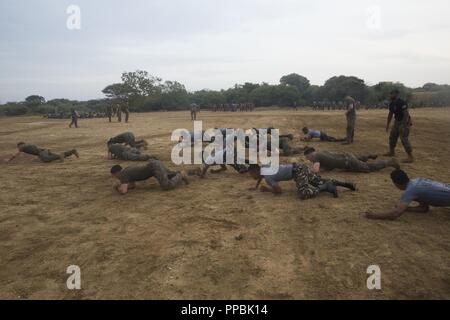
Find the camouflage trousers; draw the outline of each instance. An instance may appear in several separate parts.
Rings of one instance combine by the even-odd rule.
[[[73,125],[77,128],[78,128],[78,118],[74,117],[71,118],[71,123],[69,125],[70,129]]]
[[[388,161],[382,160],[375,161],[369,163],[370,155],[366,155],[356,156],[352,154],[347,153],[345,156],[345,170],[351,172],[360,172],[365,173],[377,171],[384,169],[388,166]]]
[[[155,160],[150,160],[148,164],[152,169],[155,177],[159,183],[162,190],[166,190],[164,191],[175,189],[179,185],[182,180],[182,176],[180,172],[175,172],[171,171],[165,167],[161,161]]]
[[[353,143],[354,139],[355,124],[356,120],[357,119],[348,119],[347,122],[346,135],[346,139],[348,143]]]
[[[390,132],[389,141],[390,150],[392,151],[395,150],[399,137],[406,152],[406,153],[411,154],[412,152],[412,147],[409,140],[410,126],[409,121],[408,123],[399,121],[395,121],[393,126]]]
[[[144,147],[148,144],[144,141],[146,140],[135,140],[133,136],[133,139],[126,143],[133,148],[136,148],[139,149]]]
[[[59,154],[52,153],[50,150],[46,149],[40,151],[39,156],[40,160],[44,162],[50,162],[61,159],[61,155]],[[72,155],[76,152],[74,148],[73,150],[67,151],[63,153],[64,158]]]
[[[348,140],[345,138],[341,139],[335,138],[326,134],[327,133],[321,132],[320,140],[322,141],[331,142],[343,142]]]
[[[320,192],[320,186],[326,183],[328,180],[321,178],[321,176],[316,173],[312,172],[309,167],[303,164],[294,164],[293,169],[293,178],[296,184],[298,197],[304,200],[313,198],[318,196]]]
[[[151,159],[155,159],[156,161],[156,158],[145,154],[143,154],[136,148],[132,148],[127,151],[123,152],[119,158],[120,160],[133,161],[147,161]]]

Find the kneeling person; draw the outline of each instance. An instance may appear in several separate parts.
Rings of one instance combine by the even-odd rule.
[[[60,154],[53,153],[48,149],[39,148],[35,145],[31,144],[27,144],[23,142],[19,142],[17,145],[18,152],[9,159],[6,160],[6,162],[10,162],[20,154],[23,153],[33,155],[39,157],[40,161],[48,163],[57,160],[64,161],[64,158],[71,157],[69,156],[74,155],[79,159],[79,155],[76,149],[73,149]]]
[[[296,184],[298,197],[301,199],[308,199],[317,197],[320,192],[325,192],[332,193],[334,197],[338,197],[337,186],[344,187],[354,191],[356,188],[355,184],[346,182],[342,182],[335,180],[322,179],[318,174],[310,170],[309,167],[303,164],[290,164],[286,165],[280,165],[278,172],[274,175],[271,171],[270,168],[262,167],[258,165],[250,165],[249,170],[250,175],[257,181],[256,188],[257,190],[263,178],[269,186],[261,186],[260,190],[263,192],[270,192],[276,194],[282,194],[282,189],[277,182],[294,180]]]
[[[109,145],[108,146],[108,158],[111,159],[116,159],[130,161],[147,161],[151,159],[157,160],[155,159],[157,158],[146,154],[142,154],[140,150],[136,148],[129,147],[121,144],[111,144]]]
[[[119,193],[126,194],[129,189],[135,188],[136,182],[148,180],[149,178],[154,177],[157,179],[160,185],[163,190],[170,190],[175,189],[183,180],[186,184],[190,184],[187,178],[183,173],[170,171],[163,164],[163,163],[157,160],[150,160],[146,165],[131,166],[124,169],[119,165],[113,166],[110,171],[113,178],[118,180],[112,185]]]
[[[390,211],[379,213],[368,212],[364,214],[368,219],[394,220],[401,216],[405,212],[420,212],[425,213],[429,211],[429,207],[450,207],[450,184],[447,184],[430,180],[429,179],[419,178],[411,180],[405,172],[401,170],[394,170],[391,174],[391,180],[397,188],[404,191],[400,198],[400,200],[396,207]],[[420,205],[413,207],[409,205],[413,202],[416,202]]]

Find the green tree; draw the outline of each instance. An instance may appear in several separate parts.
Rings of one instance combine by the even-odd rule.
[[[333,77],[326,81],[324,85],[321,89],[321,93],[323,97],[331,101],[339,101],[343,100],[347,96],[351,96],[356,99],[364,102],[369,93],[368,87],[365,85],[364,80],[358,78],[353,76],[341,76],[337,77]]]
[[[35,108],[43,104],[45,104],[46,101],[44,97],[37,95],[30,95],[25,99],[25,103],[27,107],[31,108]]]
[[[131,96],[134,92],[132,88],[128,85],[124,83],[117,83],[109,85],[107,87],[102,90],[102,91],[106,96],[107,98],[124,101],[128,101]]]
[[[403,99],[410,100],[412,94],[412,90],[408,88],[403,84],[398,82],[380,82],[370,88],[370,92],[369,101],[375,103],[383,101],[389,98],[389,94],[392,90],[396,89],[400,91],[400,95]]]
[[[151,75],[146,71],[141,70],[137,70],[133,72],[124,72],[121,77],[121,79],[124,85],[128,86],[131,90],[132,95],[140,96],[142,97],[146,96],[150,96],[161,93],[161,85],[162,79]]]
[[[310,81],[305,77],[295,73],[294,73],[287,75],[283,76],[280,80],[280,84],[297,88],[297,89],[300,94],[304,94],[310,86]]]

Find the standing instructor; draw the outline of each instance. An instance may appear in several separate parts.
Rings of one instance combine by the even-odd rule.
[[[388,156],[392,157],[395,156],[395,150],[399,137],[406,152],[409,157],[402,162],[406,163],[410,163],[414,162],[414,158],[412,152],[412,147],[409,140],[410,128],[412,124],[411,118],[408,109],[408,104],[403,100],[399,98],[400,92],[396,89],[390,92],[390,98],[389,113],[387,121],[386,132],[390,131],[389,130],[392,119],[394,116],[394,124],[390,132],[389,139],[389,145],[390,151],[384,156]]]

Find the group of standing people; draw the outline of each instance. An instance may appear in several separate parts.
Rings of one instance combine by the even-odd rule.
[[[255,107],[254,103],[250,102],[241,103],[237,103],[233,102],[234,103],[228,103],[214,104],[212,108],[213,111],[216,112],[222,111],[223,112],[249,112],[254,111]]]
[[[107,106],[107,116],[109,120],[109,122],[112,122],[112,117],[117,116],[117,120],[118,122],[122,122],[122,114],[126,115],[125,116],[125,123],[128,123],[130,113],[128,103],[121,103],[123,104],[118,104],[114,106],[110,104],[110,105]]]
[[[126,104],[121,104],[115,105],[109,104],[106,109],[106,116],[111,124],[113,116],[117,116],[117,120],[118,122],[122,122],[122,114],[126,115],[125,116],[125,123],[128,123],[129,119],[130,112],[129,109],[127,102]],[[78,111],[74,108],[71,109],[70,117],[71,121],[69,125],[69,128],[78,128],[78,120],[80,119],[80,115]]]

